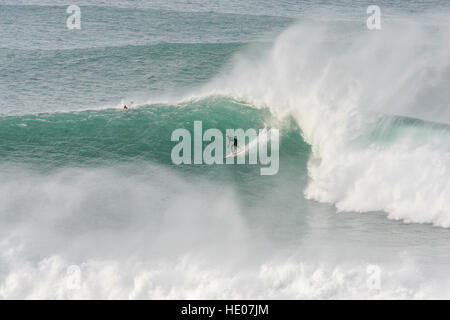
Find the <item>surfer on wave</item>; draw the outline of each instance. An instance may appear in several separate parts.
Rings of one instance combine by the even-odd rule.
[[[238,141],[236,137],[227,136],[228,140],[228,148],[229,146],[230,150],[233,150],[234,148],[234,151],[238,150]],[[232,145],[230,144],[232,143]],[[231,145],[231,148],[230,146]]]

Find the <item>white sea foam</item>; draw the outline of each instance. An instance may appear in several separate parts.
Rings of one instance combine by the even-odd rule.
[[[283,247],[255,235],[250,227],[265,224],[250,220],[235,191],[203,178],[181,176],[159,166],[144,165],[136,167],[125,166],[110,168],[59,169],[49,175],[12,166],[0,168],[0,180],[0,298],[114,299],[119,298],[132,299],[145,298],[158,299],[179,298],[202,299],[220,298],[239,299],[272,298],[324,298],[328,299],[349,298],[417,298],[448,297],[449,284],[440,272],[431,272],[406,254],[369,259],[363,251],[351,258],[341,256],[339,244],[329,250],[336,253],[332,256],[324,250],[308,252],[308,239],[304,239],[302,248]],[[371,285],[371,279],[374,275],[369,267],[374,261],[379,271],[375,286]],[[257,220],[263,220],[268,213],[261,210]],[[319,245],[313,236],[311,245]],[[378,250],[369,246],[366,250]],[[315,233],[314,228],[306,233]]]
[[[388,299],[444,298],[449,296],[448,288],[450,284],[445,280],[431,279],[422,274],[406,263],[389,267],[379,266],[379,279],[372,283],[372,272],[370,266],[363,263],[353,265],[345,264],[334,266],[302,262],[301,260],[289,258],[280,261],[268,260],[250,267],[240,268],[220,268],[216,265],[199,262],[199,256],[186,255],[172,261],[158,262],[128,258],[119,260],[89,259],[76,266],[77,274],[71,273],[69,269],[74,267],[70,260],[57,255],[53,255],[33,263],[27,261],[13,260],[14,269],[0,281],[0,298],[56,299],[218,299]]]
[[[281,34],[267,53],[252,49],[236,56],[233,69],[219,76],[196,95],[224,94],[248,101],[257,106],[267,106],[278,116],[293,115],[302,129],[304,138],[312,147],[313,153],[308,165],[310,182],[305,191],[306,198],[335,204],[340,211],[386,211],[390,218],[411,222],[428,223],[450,228],[450,133],[448,129],[450,122],[450,93],[448,89],[450,77],[449,21],[438,15],[432,22],[417,17],[387,22],[380,31],[368,31],[363,25],[330,23],[323,25],[301,22]],[[381,115],[402,116],[444,123],[440,131],[425,123],[415,124],[411,128],[400,129],[392,125],[390,130],[395,133],[391,139],[369,139],[378,129]]]

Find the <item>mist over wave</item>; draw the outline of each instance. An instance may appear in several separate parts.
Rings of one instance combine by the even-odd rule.
[[[448,295],[448,283],[437,276],[417,269],[415,260],[406,255],[378,264],[383,273],[381,288],[368,286],[369,276],[367,258],[335,259],[330,251],[325,259],[315,250],[282,248],[266,239],[255,236],[252,225],[261,223],[248,217],[248,210],[234,189],[206,179],[196,178],[194,182],[157,165],[141,165],[85,169],[67,168],[48,174],[37,173],[19,167],[1,168],[0,201],[1,260],[0,298],[115,299],[119,298],[184,299],[226,298],[230,299],[263,298],[407,298],[440,297]],[[256,206],[259,219],[264,220],[267,203]],[[310,245],[317,245],[321,240],[312,238]],[[71,273],[75,266],[78,274]]]
[[[333,204],[341,211],[386,211],[391,219],[401,219],[407,222],[431,223],[444,227],[450,227],[450,131],[449,87],[450,65],[449,22],[438,14],[433,23],[418,17],[398,19],[384,24],[381,31],[371,31],[353,23],[329,23],[322,25],[308,21],[300,22],[283,32],[274,42],[273,47],[265,52],[251,48],[235,57],[233,70],[219,76],[200,91],[198,95],[224,94],[248,101],[257,106],[270,108],[273,113],[281,117],[288,115],[294,116],[302,131],[303,137],[313,147],[308,167],[310,182],[305,190],[305,197]],[[400,121],[398,117],[410,117],[426,121]],[[437,126],[427,120],[444,124]]]

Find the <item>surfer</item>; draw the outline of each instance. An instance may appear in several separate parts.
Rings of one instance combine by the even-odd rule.
[[[231,150],[231,151],[233,150],[233,146],[236,146],[237,139],[235,137],[227,136],[228,142],[227,148]]]
[[[123,108],[124,110],[128,110],[128,108],[125,104]]]
[[[238,146],[238,141],[236,137],[227,136],[228,140],[228,148],[231,150],[237,151],[239,149]]]

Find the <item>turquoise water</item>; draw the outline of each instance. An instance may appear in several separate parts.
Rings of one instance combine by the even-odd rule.
[[[81,30],[67,30],[67,4],[57,1],[0,1],[0,298],[307,298],[448,298],[450,290],[449,268],[450,186],[450,148],[448,2],[430,1],[399,2],[381,1],[382,30],[367,31],[367,1],[226,1],[151,1],[81,1]],[[202,121],[203,129],[216,128],[225,134],[225,129],[279,128],[279,172],[272,176],[260,175],[261,165],[173,165],[171,132],[182,127],[193,134],[194,121]],[[371,266],[379,270],[379,286],[367,284],[373,275]]]

